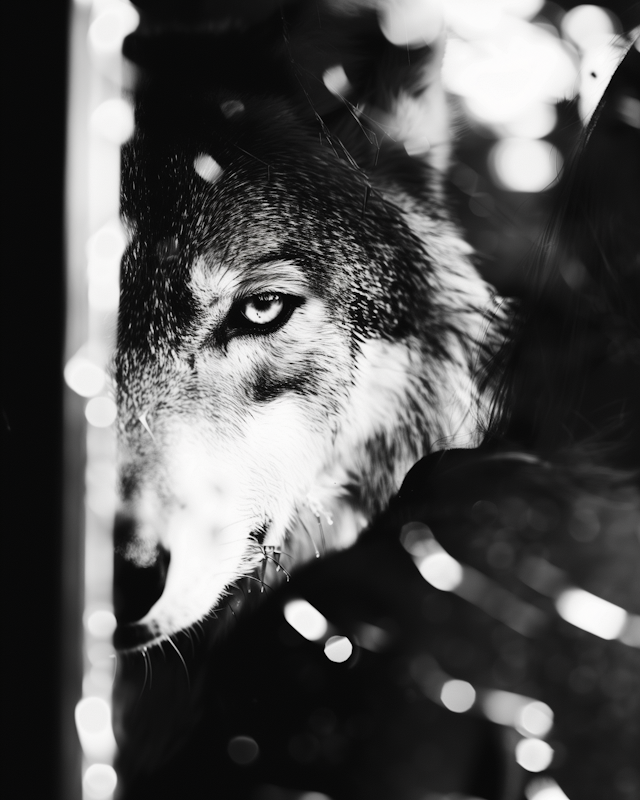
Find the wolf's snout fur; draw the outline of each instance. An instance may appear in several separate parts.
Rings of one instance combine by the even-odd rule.
[[[345,45],[341,31],[352,22],[333,8],[324,10],[323,36],[337,35],[332,57],[306,43],[309,19],[288,24],[289,55],[265,49],[265,71],[273,70],[273,85],[262,86],[264,75],[243,84],[243,47],[216,42],[193,54],[188,75],[160,68],[142,81],[136,93],[136,133],[123,150],[123,213],[131,239],[123,261],[115,372],[118,390],[120,464],[123,514],[130,520],[128,535],[118,544],[121,558],[141,568],[152,567],[161,549],[170,559],[163,592],[138,622],[121,629],[117,638],[122,647],[143,647],[187,628],[218,608],[243,580],[271,584],[300,563],[325,550],[346,547],[395,492],[408,469],[422,454],[446,445],[477,445],[490,399],[481,388],[481,375],[494,346],[492,295],[471,264],[467,248],[443,207],[436,143],[418,155],[407,155],[402,132],[413,137],[421,114],[425,133],[440,136],[447,118],[434,68],[437,46],[408,52],[385,41],[374,14],[364,27],[378,44],[348,67],[351,97],[336,98],[320,80]],[[383,56],[387,72],[372,68]]]

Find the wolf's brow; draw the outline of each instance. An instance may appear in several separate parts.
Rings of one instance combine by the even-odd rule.
[[[270,291],[290,294],[309,293],[309,282],[300,265],[295,260],[278,258],[268,261],[261,261],[239,267],[231,266],[221,263],[206,265],[202,262],[196,264],[191,283],[192,289],[205,305],[215,306],[226,298],[231,299]]]
[[[279,259],[271,261],[252,264],[247,270],[238,274],[236,289],[243,294],[253,291],[262,291],[266,289],[294,291],[299,291],[308,288],[308,280],[299,264],[290,259]]]

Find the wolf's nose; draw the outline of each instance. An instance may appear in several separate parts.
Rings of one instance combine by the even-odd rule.
[[[135,521],[130,515],[119,512],[116,516],[114,528],[114,542],[116,547],[114,557],[114,609],[119,625],[126,625],[142,618],[161,595],[165,585],[170,556],[166,550],[157,544],[153,547],[158,556],[150,559],[148,566],[142,566],[134,559],[127,557],[127,544],[131,542],[135,535]]]

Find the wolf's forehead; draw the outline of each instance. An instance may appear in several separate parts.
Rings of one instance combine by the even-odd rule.
[[[289,259],[270,259],[254,263],[250,261],[245,264],[226,264],[213,255],[197,257],[192,265],[189,283],[191,291],[198,300],[206,306],[220,298],[241,295],[246,296],[268,290],[294,294],[305,294],[310,288],[310,280],[302,263]]]

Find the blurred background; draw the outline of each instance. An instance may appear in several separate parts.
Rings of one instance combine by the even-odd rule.
[[[33,795],[105,800],[113,795],[117,778],[111,766],[116,748],[110,722],[110,694],[114,673],[111,532],[115,501],[114,432],[115,407],[108,366],[115,339],[119,262],[126,241],[118,219],[119,148],[133,130],[132,110],[121,94],[131,77],[121,55],[122,40],[138,25],[138,11],[124,0],[77,0],[70,4],[55,1],[37,9],[12,7],[7,66],[11,144],[5,159],[11,183],[7,194],[12,256],[5,267],[6,387],[3,391],[3,438],[7,460],[6,498],[11,502],[10,537],[21,590],[11,590],[19,608],[11,668],[15,678],[16,741],[35,769],[24,774]],[[526,263],[550,213],[560,172],[626,47],[623,35],[639,24],[638,3],[610,0],[603,6],[538,0],[446,0],[443,6],[449,33],[442,76],[453,105],[456,151],[451,172],[451,200],[487,278],[505,295],[526,294]],[[166,2],[161,6],[166,17],[189,4]]]

